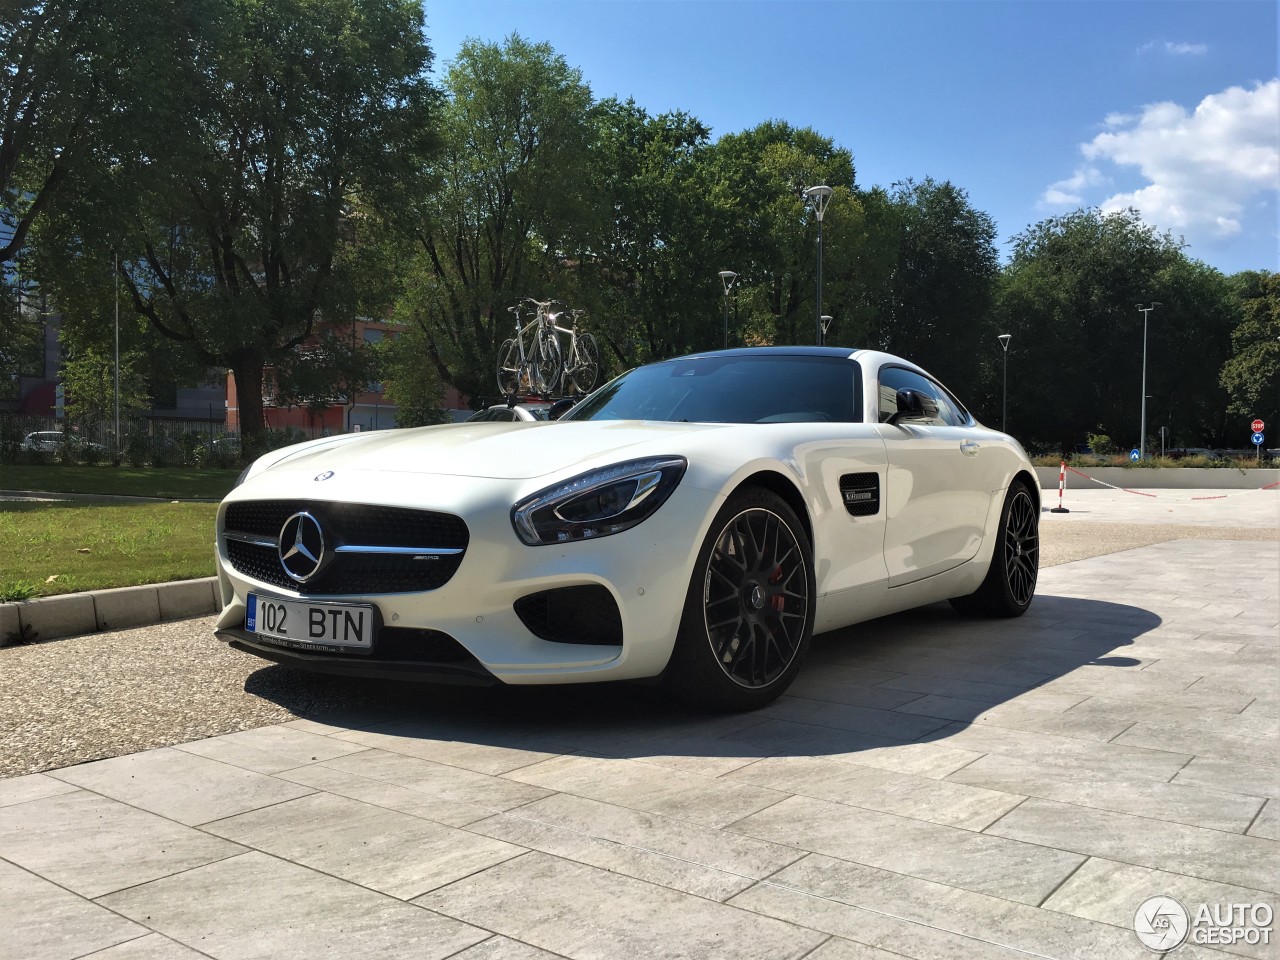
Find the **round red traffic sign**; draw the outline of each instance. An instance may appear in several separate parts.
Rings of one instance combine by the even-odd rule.
[[[1265,427],[1265,422],[1261,419],[1254,419],[1251,424],[1251,432],[1258,433],[1263,431]]]

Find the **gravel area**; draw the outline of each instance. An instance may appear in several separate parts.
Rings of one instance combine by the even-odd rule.
[[[407,709],[429,697],[432,702],[493,696],[496,710],[518,713],[528,693],[381,683],[308,674],[276,666],[226,647],[211,636],[213,617],[135,629],[0,649],[0,776],[20,775],[301,718],[341,722],[341,718]],[[1098,522],[1076,518],[1066,524],[1047,517],[1042,527],[1042,565],[1049,566],[1175,539],[1280,540],[1275,526],[1227,527]],[[557,693],[555,699],[575,702],[608,695],[599,689]]]
[[[1044,519],[1041,526],[1041,565],[1045,567],[1122,551],[1173,540],[1192,539],[1211,540],[1280,541],[1280,529],[1258,527],[1224,527],[1079,521],[1064,524]]]

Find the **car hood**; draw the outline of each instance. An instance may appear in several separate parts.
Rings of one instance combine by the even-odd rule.
[[[317,473],[329,470],[356,470],[389,473],[408,473],[518,480],[544,476],[574,466],[589,467],[631,458],[680,453],[689,435],[734,427],[730,424],[699,424],[640,421],[610,421],[602,422],[526,423],[471,423],[343,436],[328,443],[309,444],[275,462],[269,469]]]

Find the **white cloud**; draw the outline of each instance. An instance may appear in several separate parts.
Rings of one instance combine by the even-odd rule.
[[[1116,193],[1097,202],[1104,212],[1136,207],[1146,221],[1162,228],[1226,238],[1241,232],[1240,214],[1261,194],[1268,199],[1280,185],[1280,78],[1248,89],[1233,87],[1204,98],[1192,112],[1170,101],[1146,106],[1136,115],[1112,114],[1106,118],[1105,131],[1080,147],[1087,164],[1071,178],[1048,186],[1040,202],[1040,207],[1058,208],[1083,205],[1085,188],[1103,183],[1091,175],[1108,162],[1119,168],[1135,168],[1147,184],[1129,192]]]
[[[1096,167],[1087,166],[1077,169],[1071,177],[1054,183],[1047,187],[1038,204],[1041,209],[1056,209],[1079,206],[1085,204],[1083,193],[1086,188],[1104,185],[1110,182]]]
[[[1171,42],[1167,40],[1161,41],[1152,40],[1138,48],[1138,53],[1142,54],[1160,51],[1175,56],[1200,56],[1208,53],[1208,45],[1201,43]]]

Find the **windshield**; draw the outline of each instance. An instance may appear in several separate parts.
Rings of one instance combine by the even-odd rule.
[[[859,366],[847,358],[772,354],[755,355],[716,355],[675,360],[637,368],[605,385],[568,413],[564,420],[607,420],[636,419],[681,422],[765,423],[804,422],[861,422]]]

